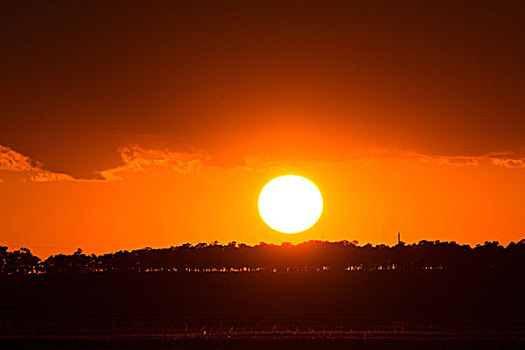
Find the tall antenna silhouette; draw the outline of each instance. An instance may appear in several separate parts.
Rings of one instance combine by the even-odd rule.
[[[398,237],[398,244],[399,246],[401,242],[400,237],[400,233],[399,231],[397,235]]]

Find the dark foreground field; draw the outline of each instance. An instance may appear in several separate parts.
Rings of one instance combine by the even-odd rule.
[[[435,271],[410,272],[406,271],[371,272],[259,273],[108,273],[8,276],[0,279],[0,347],[100,348],[287,348],[315,349],[352,347],[358,349],[397,348],[401,349],[422,348],[525,348],[525,307],[523,282],[521,277],[492,272],[464,274]]]
[[[0,342],[1,348],[14,348],[37,349],[47,348],[54,349],[213,349],[344,349],[440,349],[523,349],[523,340],[507,338],[492,339],[464,337],[449,337],[429,336],[425,337],[409,335],[403,336],[388,336],[369,338],[361,336],[327,335],[266,335],[254,334],[239,336],[185,337],[170,335],[113,336],[109,337],[92,336],[74,337],[47,337],[3,338]]]

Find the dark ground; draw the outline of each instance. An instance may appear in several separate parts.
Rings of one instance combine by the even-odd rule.
[[[257,273],[109,273],[9,276],[0,278],[0,347],[35,348],[240,348],[286,348],[317,349],[351,347],[356,349],[469,348],[525,348],[525,289],[522,275],[509,276],[495,272],[473,273],[453,273],[441,271],[378,271],[374,272]]]

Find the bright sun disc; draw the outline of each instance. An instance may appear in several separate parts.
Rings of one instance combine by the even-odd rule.
[[[263,189],[260,195],[258,204],[260,214],[265,223],[275,230],[285,233],[296,233],[306,230],[315,224],[322,212],[323,206],[323,200],[320,192],[313,182],[303,177],[292,175],[286,175],[271,180]]]

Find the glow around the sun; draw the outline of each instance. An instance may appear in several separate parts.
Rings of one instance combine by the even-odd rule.
[[[275,230],[285,233],[297,233],[308,229],[316,223],[322,213],[323,207],[323,200],[320,192],[313,182],[303,177],[292,175],[286,175],[271,180],[263,189],[260,195],[258,204],[260,214],[265,223]]]

